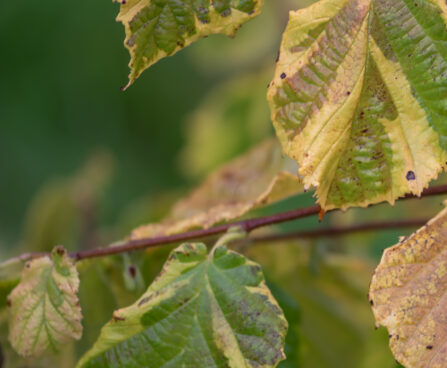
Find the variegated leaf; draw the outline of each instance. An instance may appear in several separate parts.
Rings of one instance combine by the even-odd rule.
[[[65,344],[75,339],[80,339],[82,332],[81,320],[82,316],[77,294],[79,286],[79,280],[77,271],[72,260],[68,258],[66,251],[61,247],[57,247],[53,250],[51,258],[43,257],[28,262],[25,266],[21,281],[8,297],[7,302],[9,309],[9,340],[16,351],[22,356],[38,356],[47,350],[56,351]]]
[[[135,304],[115,312],[111,321],[105,325],[95,345],[79,362],[78,368],[93,367],[97,368],[170,367],[229,367],[275,367],[284,356],[283,349],[287,323],[279,307],[266,286],[260,266],[248,260],[241,255],[227,250],[225,246],[218,247],[215,252],[208,255],[205,244],[183,244],[172,252],[162,271],[146,292]]]
[[[172,55],[195,41],[212,34],[224,34],[233,37],[242,24],[259,14],[264,0],[136,0],[115,0],[121,3],[121,8],[117,20],[123,23],[126,33],[125,45],[131,55],[129,85],[146,69],[163,57]]]
[[[286,154],[298,161],[306,187],[316,186],[320,204],[326,209],[362,206],[383,201],[393,203],[395,199],[409,192],[419,194],[442,169],[447,159],[447,4],[440,0],[321,0],[309,8],[291,13],[288,27],[284,34],[275,76],[268,93],[275,128]]]

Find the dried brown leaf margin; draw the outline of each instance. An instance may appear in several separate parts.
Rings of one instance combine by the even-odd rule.
[[[386,250],[372,278],[369,296],[377,324],[384,326],[389,330],[390,347],[397,361],[408,368],[438,368],[447,367],[447,209],[445,209],[423,227],[407,238],[402,238],[398,244]]]

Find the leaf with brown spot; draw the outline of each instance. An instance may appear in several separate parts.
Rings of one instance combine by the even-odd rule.
[[[322,0],[305,9],[291,12],[288,26],[284,34],[274,79],[269,88],[268,97],[275,129],[286,154],[297,161],[306,187],[316,187],[319,204],[325,209],[356,207],[384,201],[392,202],[407,193],[420,194],[445,166],[447,150],[447,7],[444,0]]]
[[[213,173],[194,191],[185,199],[175,205],[171,215],[168,219],[160,224],[151,224],[138,228],[132,232],[131,238],[136,239],[164,235],[170,235],[198,228],[208,228],[220,222],[233,220],[245,214],[251,210],[302,192],[303,188],[301,183],[296,174],[291,174],[297,165],[282,156],[281,148],[276,139],[269,139],[254,148],[242,156],[227,164]]]
[[[192,368],[205,367],[240,368],[245,367],[275,367],[284,357],[283,349],[287,323],[281,310],[266,286],[260,266],[223,246],[218,247],[208,254],[206,246],[201,243],[192,244],[186,243],[173,250],[159,275],[145,293],[133,305],[115,311],[112,320],[104,326],[96,343],[78,363],[77,368],[133,368],[137,367],[166,368],[188,367]]]
[[[408,368],[424,367],[439,368],[447,367],[447,214],[447,209],[445,209],[427,224],[409,237],[403,239],[396,245],[386,250],[379,265],[376,270],[372,279],[369,296],[373,311],[378,325],[383,325],[389,330],[390,346],[396,359],[403,365]]]

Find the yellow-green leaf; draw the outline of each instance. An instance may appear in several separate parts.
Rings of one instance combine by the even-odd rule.
[[[132,368],[136,367],[167,368],[188,367],[192,368],[205,367],[239,368],[244,367],[275,367],[284,356],[283,349],[287,323],[280,309],[266,286],[260,266],[221,246],[208,255],[206,245],[200,244],[182,244],[173,251],[160,274],[142,297],[131,306],[115,311],[113,318],[102,330],[97,342],[78,364],[78,368]]]
[[[286,154],[299,162],[306,187],[316,186],[320,205],[326,209],[362,206],[383,201],[393,203],[395,199],[409,192],[419,194],[445,165],[447,143],[447,7],[443,0],[322,0],[306,9],[291,13],[288,26],[284,34],[275,76],[268,93],[275,128]]]
[[[162,58],[173,54],[197,40],[212,34],[224,34],[230,36],[234,36],[243,23],[258,15],[263,4],[263,0],[220,0],[216,1],[204,0],[115,0],[121,3],[121,8],[117,20],[123,23],[126,33],[125,45],[131,55],[129,85],[147,68]]]
[[[74,339],[80,339],[82,332],[81,321],[82,317],[77,294],[79,283],[78,273],[72,261],[62,247],[56,247],[52,253],[51,259],[47,257],[38,258],[27,263],[23,272],[21,281],[8,297],[7,304],[9,308],[9,340],[16,351],[22,356],[38,356],[48,349],[56,351],[61,347]]]
[[[386,250],[372,280],[369,295],[373,311],[378,325],[383,325],[388,329],[391,349],[396,359],[407,368],[436,367],[447,367],[446,335],[447,325],[447,298],[446,294],[447,276],[447,208],[425,226],[409,237],[403,239],[396,245]]]
[[[279,200],[298,193],[302,192],[302,185],[297,176],[290,172],[296,169],[294,163],[289,161],[282,156],[280,147],[275,139],[269,139],[254,148],[247,153],[222,167],[208,177],[201,186],[191,193],[190,196],[175,205],[171,216],[161,224],[152,224],[141,227],[133,231],[130,238],[135,239],[163,235],[169,235],[197,228],[207,228],[223,221],[229,221],[245,214],[253,209]]]

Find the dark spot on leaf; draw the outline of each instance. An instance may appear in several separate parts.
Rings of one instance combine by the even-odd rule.
[[[59,246],[56,247],[56,252],[59,256],[63,256],[65,253],[65,249],[63,247]]]
[[[257,276],[260,271],[260,267],[255,265],[251,266],[250,269],[251,273],[255,276]]]
[[[226,9],[219,14],[223,17],[227,17],[231,15],[231,10],[232,9],[228,8]]]
[[[118,316],[114,315],[113,315],[112,319],[114,319],[112,320],[116,322],[121,321],[125,321],[125,318],[123,317]]]
[[[136,267],[134,265],[130,265],[128,268],[128,271],[131,277],[134,278],[136,277]]]
[[[349,92],[348,90],[346,94],[349,96],[351,94],[350,90]]]
[[[278,62],[280,58],[280,51],[278,51],[277,56],[275,62]]]
[[[280,76],[281,79],[285,79],[287,77],[286,73],[283,72]]]
[[[432,350],[433,348],[433,346],[431,345],[429,345],[427,346],[426,347],[427,350]]]
[[[416,178],[416,176],[414,172],[412,171],[408,171],[406,175],[406,179],[409,181],[415,180]]]
[[[8,298],[7,297],[6,302],[7,307],[11,307],[12,304],[10,299]]]
[[[373,306],[374,306],[374,303],[372,299],[370,301],[370,305]]]
[[[151,300],[152,299],[152,295],[147,297],[146,297],[140,300],[140,303],[139,301],[138,306],[141,306],[145,304]]]

